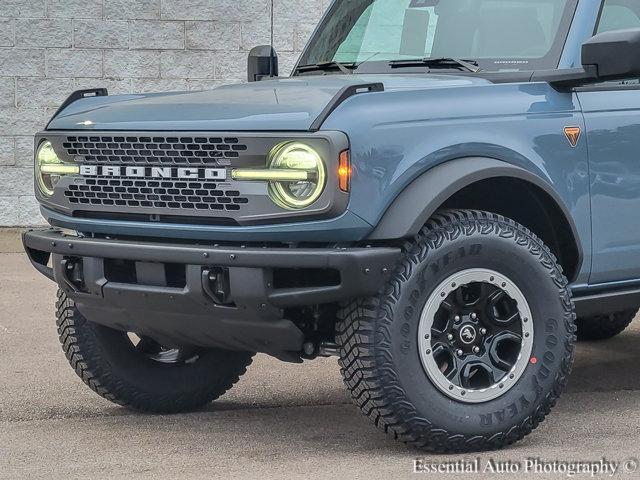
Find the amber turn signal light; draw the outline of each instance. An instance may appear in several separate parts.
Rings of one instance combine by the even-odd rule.
[[[341,152],[339,158],[339,165],[338,169],[339,185],[340,190],[347,192],[349,191],[350,181],[351,175],[351,171],[349,151],[345,151]]]

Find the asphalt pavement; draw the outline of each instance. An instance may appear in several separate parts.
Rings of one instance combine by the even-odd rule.
[[[371,425],[349,401],[334,358],[317,360],[300,365],[282,363],[266,356],[258,356],[242,380],[220,400],[201,412],[168,416],[153,416],[134,413],[104,401],[87,388],[70,368],[59,346],[53,317],[54,285],[32,269],[22,254],[0,254],[0,479],[42,478],[51,479],[127,478],[206,479],[222,478],[291,479],[310,478],[361,479],[420,478],[514,478],[514,469],[529,469],[529,474],[517,478],[568,478],[562,463],[556,464],[555,473],[551,463],[538,463],[536,474],[534,458],[541,462],[618,461],[615,478],[640,478],[640,472],[629,473],[640,454],[640,321],[623,334],[607,342],[580,344],[569,387],[548,419],[526,439],[503,451],[474,455],[427,455],[388,439]],[[460,474],[413,473],[417,459],[430,468],[469,470]]]

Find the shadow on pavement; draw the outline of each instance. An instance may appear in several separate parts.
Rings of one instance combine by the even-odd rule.
[[[632,324],[630,328],[617,337],[608,340],[596,342],[579,342],[573,369],[569,382],[567,392],[602,392],[624,390],[640,390],[640,375],[638,375],[638,366],[640,362],[640,328],[636,325]]]

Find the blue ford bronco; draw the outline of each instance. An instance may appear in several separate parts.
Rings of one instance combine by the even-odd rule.
[[[272,46],[255,47],[248,58],[249,83],[196,92],[108,96],[104,88],[73,93],[35,140],[35,192],[51,229],[27,232],[22,239],[33,266],[58,284],[57,319],[59,337],[71,366],[89,387],[109,401],[140,411],[168,413],[196,409],[223,395],[245,372],[257,351],[293,363],[336,354],[346,385],[359,409],[379,428],[401,442],[431,451],[454,452],[499,448],[519,440],[536,428],[556,403],[571,370],[575,339],[604,339],[623,331],[640,307],[640,230],[635,221],[640,204],[640,2],[633,0],[337,0],[329,7],[289,78],[277,78],[277,56]]]

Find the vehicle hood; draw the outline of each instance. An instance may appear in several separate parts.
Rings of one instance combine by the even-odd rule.
[[[482,79],[449,75],[355,75],[326,75],[286,78],[253,83],[224,86],[206,91],[182,92],[155,94],[134,94],[85,98],[74,102],[57,114],[47,127],[51,130],[207,131],[306,131],[342,88],[349,85],[383,83],[385,91],[459,87],[488,82]],[[383,91],[369,95],[384,95]]]

